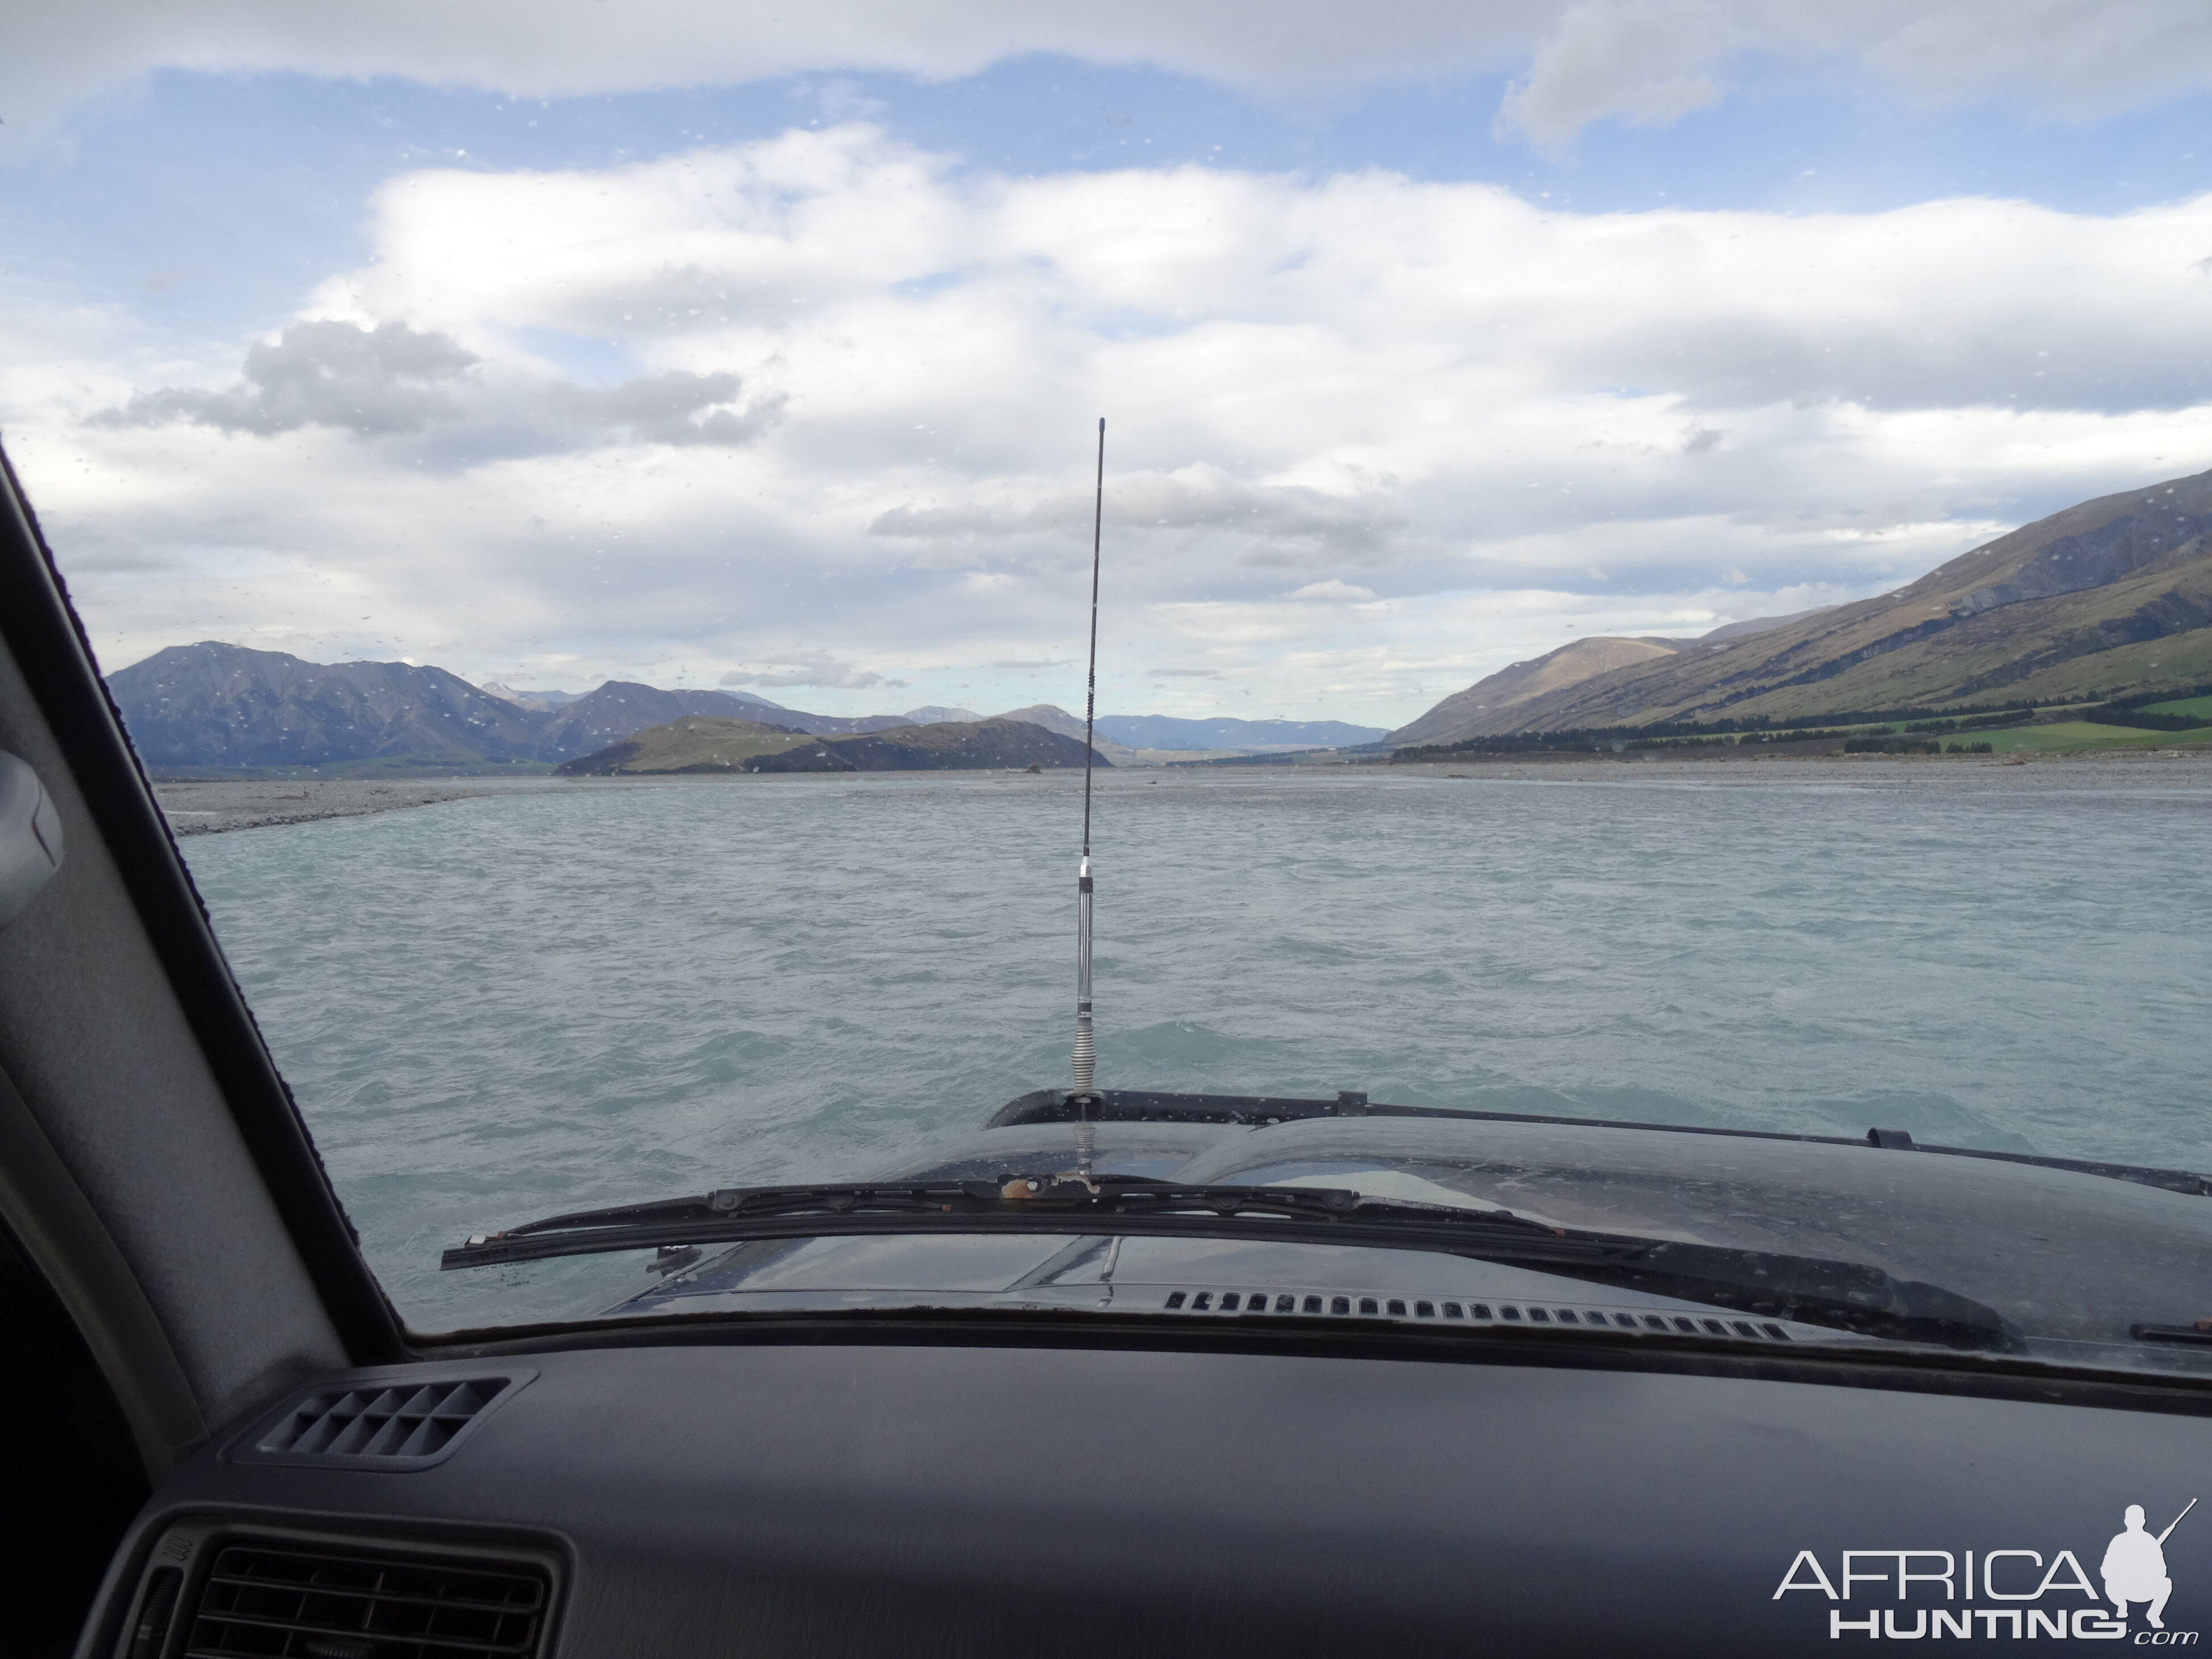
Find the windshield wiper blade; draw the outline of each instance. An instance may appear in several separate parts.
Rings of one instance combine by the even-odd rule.
[[[987,1181],[853,1183],[721,1189],[703,1195],[557,1215],[471,1239],[442,1253],[442,1270],[601,1253],[760,1239],[946,1233],[1038,1233],[1218,1237],[1415,1250],[1534,1267],[1569,1277],[1878,1337],[1969,1349],[2018,1349],[2020,1333],[1993,1310],[1956,1293],[1860,1263],[1552,1227],[1507,1212],[1374,1200],[1350,1189],[1223,1185],[1193,1186],[1143,1178],[1105,1177],[1091,1182],[1044,1175]]]
[[[854,1183],[722,1189],[702,1195],[554,1216],[469,1240],[442,1253],[442,1270],[661,1246],[770,1238],[947,1231],[1155,1234],[1180,1237],[1223,1224],[1242,1237],[1311,1240],[1317,1229],[1357,1231],[1389,1211],[1437,1218],[1458,1242],[1490,1235],[1561,1243],[1566,1236],[1510,1212],[1378,1204],[1347,1189],[1186,1185],[1143,1177],[1106,1176],[1089,1182],[1048,1176],[982,1181]],[[1569,1247],[1577,1259],[1596,1255],[1593,1249]]]

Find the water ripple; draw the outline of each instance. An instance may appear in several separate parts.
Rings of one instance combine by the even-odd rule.
[[[2212,813],[2191,790],[1695,787],[1279,775],[1106,778],[1098,805],[1100,1077],[1119,1085],[1296,1095],[1363,1087],[1381,1100],[1856,1134],[1875,1122],[1947,1143],[2210,1166],[2202,1050],[2212,969]],[[977,1123],[1012,1095],[1065,1081],[1072,999],[1073,780],[972,775],[952,778],[718,780],[467,800],[409,812],[194,838],[185,847],[224,943],[381,1277],[411,1320],[441,1326],[489,1288],[520,1317],[635,1269],[585,1263],[441,1279],[435,1252],[463,1234],[555,1210],[726,1184],[854,1175]]]

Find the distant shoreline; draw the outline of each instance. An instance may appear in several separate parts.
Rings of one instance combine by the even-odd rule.
[[[1295,775],[1328,779],[1551,781],[1604,783],[1676,780],[1735,784],[1821,782],[1876,787],[2092,787],[2105,784],[2212,787],[2212,750],[2134,750],[2011,757],[1785,756],[1698,754],[1662,757],[1646,751],[1614,756],[1525,754],[1481,756],[1406,765],[1292,763],[1111,770],[1097,775],[1109,787],[1218,781],[1224,784]],[[185,836],[370,815],[483,797],[572,793],[707,781],[872,779],[940,780],[999,775],[1005,769],[963,770],[646,776],[558,782],[492,777],[386,783],[358,780],[258,780],[157,779],[154,791],[176,836]],[[1062,770],[1042,775],[1067,780],[1080,774]]]
[[[2200,744],[1999,753],[1921,755],[1840,752],[1839,749],[1798,750],[1764,745],[1662,746],[1612,753],[1584,750],[1475,751],[1407,761],[1304,759],[1296,763],[1250,761],[1164,768],[1172,775],[1221,775],[1294,770],[1317,775],[1395,776],[1555,775],[1572,772],[1613,778],[1632,773],[1715,770],[1765,775],[1785,769],[1844,775],[1898,770],[1936,775],[2030,768],[2038,769],[2179,765],[2193,772],[2212,765],[2212,746]]]
[[[1714,756],[1656,758],[1650,755],[1503,755],[1374,768],[1380,776],[1431,780],[1545,781],[1586,783],[1653,783],[1674,781],[1741,787],[1794,783],[1869,788],[2053,789],[2175,787],[2193,789],[2212,788],[2212,750],[2102,750],[2021,756]]]

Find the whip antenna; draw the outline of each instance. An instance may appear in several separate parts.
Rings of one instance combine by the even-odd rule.
[[[1077,904],[1077,1012],[1073,1056],[1073,1090],[1071,1097],[1087,1123],[1091,1107],[1097,1103],[1091,988],[1091,921],[1093,883],[1091,867],[1091,835],[1100,557],[1103,536],[1103,482],[1105,420],[1099,418],[1094,520],[1094,552],[1086,701],[1083,833]]]

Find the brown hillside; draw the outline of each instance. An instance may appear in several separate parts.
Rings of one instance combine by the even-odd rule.
[[[2082,503],[1993,540],[1889,595],[1829,610],[1742,639],[1702,641],[1596,674],[1498,710],[1474,711],[1420,740],[1443,744],[1484,734],[1765,716],[1782,720],[1836,712],[1948,706],[2063,694],[2059,687],[2112,695],[2203,678],[2191,665],[2211,653],[2212,573],[2212,471]],[[1429,715],[1407,731],[1430,727]]]
[[[1450,743],[1469,735],[1519,729],[1517,711],[1528,702],[1613,671],[1675,654],[1680,641],[1596,635],[1580,640],[1539,658],[1511,665],[1443,701],[1411,724],[1389,735],[1389,742],[1400,744]]]

